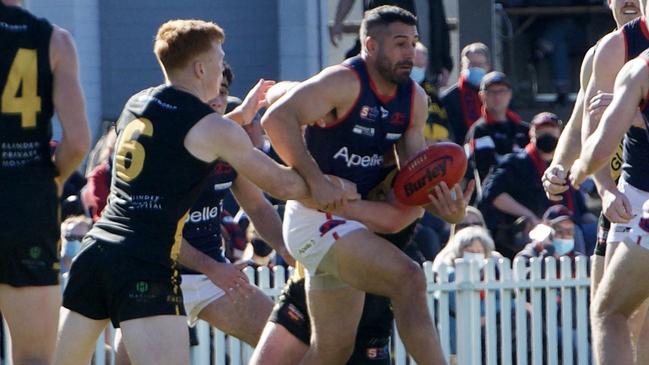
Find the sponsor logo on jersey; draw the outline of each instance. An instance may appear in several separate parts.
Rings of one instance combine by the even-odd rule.
[[[214,184],[214,191],[219,191],[228,189],[232,186],[232,182],[227,182],[223,183],[220,183]]]
[[[399,112],[395,112],[391,117],[389,123],[392,125],[398,126],[402,126],[406,123],[406,119],[404,114]]]
[[[355,125],[353,129],[353,133],[366,136],[373,137],[375,133],[375,129],[374,128],[357,125]]]
[[[298,253],[301,255],[303,255],[311,248],[315,245],[315,241],[313,240],[309,240],[298,249]]]
[[[400,133],[387,133],[386,135],[386,139],[389,140],[397,140],[403,135]]]
[[[205,222],[212,220],[217,219],[219,214],[219,207],[212,207],[206,206],[199,210],[195,210],[190,213],[189,214],[186,220],[186,222],[196,223]]]
[[[381,113],[381,117],[382,119],[386,119],[389,115],[389,111],[382,106],[380,108]]]
[[[365,105],[361,107],[359,115],[359,117],[368,121],[375,121],[377,118],[379,114],[378,108]]]
[[[362,156],[352,153],[350,155],[348,147],[344,146],[333,156],[334,160],[343,159],[346,163],[347,167],[374,167],[379,166],[383,164],[383,157],[375,153],[371,156]]]

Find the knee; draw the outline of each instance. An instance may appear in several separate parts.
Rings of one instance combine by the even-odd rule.
[[[415,261],[408,261],[408,263],[404,265],[398,278],[396,278],[395,284],[398,291],[407,298],[412,295],[425,293],[427,284],[424,273],[420,266]]]
[[[625,320],[628,318],[629,314],[624,313],[622,310],[608,301],[596,295],[596,297],[592,305],[591,315],[592,319],[594,325],[598,325],[606,321],[613,320],[617,318],[621,320]]]

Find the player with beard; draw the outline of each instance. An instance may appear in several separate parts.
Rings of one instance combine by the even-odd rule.
[[[410,79],[416,43],[418,39],[415,17],[405,10],[391,6],[382,6],[366,12],[361,25],[360,36],[362,44],[362,55],[346,60],[343,64],[330,67],[292,89],[269,109],[261,121],[279,156],[305,178],[313,197],[310,202],[289,200],[285,209],[284,238],[291,255],[305,267],[307,300],[312,329],[310,347],[301,363],[343,364],[351,355],[366,292],[386,296],[391,300],[398,329],[407,349],[419,364],[445,364],[433,322],[426,303],[426,282],[422,269],[391,243],[377,236],[359,219],[348,215],[349,220],[333,214],[345,203],[345,192],[340,183],[325,177],[323,173],[343,177],[355,183],[362,198],[382,180],[383,155],[395,149],[401,163],[425,148],[423,129],[427,115],[427,97],[424,90]],[[453,223],[462,220],[465,205],[461,188],[457,184],[452,190],[442,182],[432,190],[430,207],[436,214]],[[332,112],[336,119],[319,126],[314,123]],[[301,131],[302,126],[306,127],[304,138]]]

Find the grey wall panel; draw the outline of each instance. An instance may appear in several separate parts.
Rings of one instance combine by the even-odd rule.
[[[178,18],[195,18],[214,21],[224,28],[226,35],[225,49],[227,62],[231,64],[235,73],[235,80],[231,94],[243,97],[245,93],[259,77],[274,79],[278,77],[278,21],[276,0],[247,0],[243,1],[213,0],[167,1],[153,0],[104,0],[100,2],[103,112],[105,119],[113,120],[117,118],[124,103],[130,95],[144,88],[161,83],[163,78],[152,51],[153,41],[157,28],[166,20]]]

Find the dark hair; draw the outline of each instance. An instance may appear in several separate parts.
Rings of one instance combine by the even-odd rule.
[[[223,64],[223,80],[227,82],[228,88],[230,88],[234,79],[234,75],[231,67],[228,63],[224,61]]]
[[[376,32],[377,28],[384,28],[395,22],[400,22],[408,25],[417,26],[417,18],[410,12],[397,6],[385,5],[366,11],[365,13],[360,28],[360,36],[361,40],[369,36],[377,37]]]
[[[271,246],[270,246],[263,240],[259,238],[253,238],[250,242],[253,247],[253,251],[257,256],[264,257],[270,255],[273,250]]]

